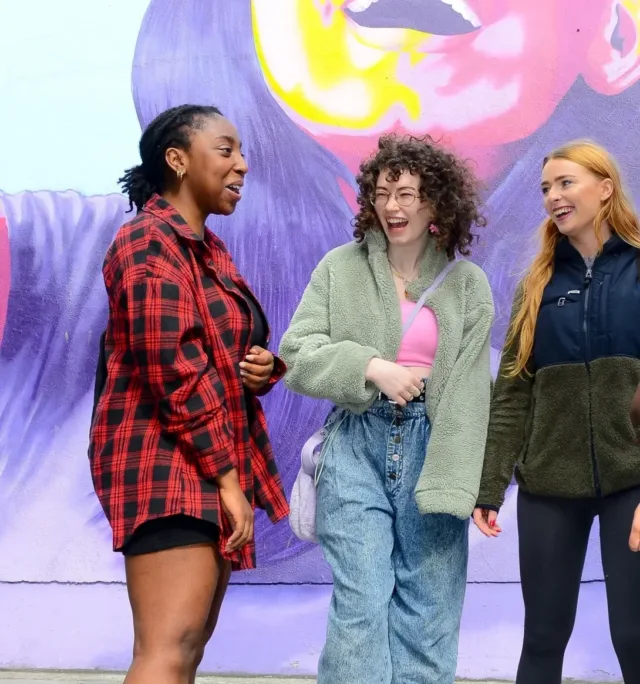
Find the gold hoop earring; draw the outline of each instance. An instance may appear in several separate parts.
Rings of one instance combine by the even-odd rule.
[[[183,181],[182,180],[185,174],[185,171],[182,169],[180,169],[176,171],[178,178],[179,181]]]

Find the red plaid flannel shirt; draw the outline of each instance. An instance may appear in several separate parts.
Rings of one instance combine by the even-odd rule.
[[[174,208],[156,194],[133,220],[120,229],[106,256],[103,271],[109,302],[109,320],[105,336],[106,382],[98,400],[91,426],[90,462],[95,490],[113,530],[114,551],[122,548],[139,525],[150,519],[176,514],[185,514],[216,523],[221,528],[220,549],[236,569],[255,568],[255,547],[253,542],[229,557],[223,550],[232,530],[221,509],[218,490],[212,479],[236,467],[240,484],[251,505],[263,508],[274,523],[288,515],[288,507],[271,449],[264,413],[257,397],[244,389],[238,367],[250,348],[252,316],[245,298],[254,296],[237,271],[223,243],[207,229],[203,241],[194,234]],[[273,375],[263,394],[281,378],[286,368],[277,357]]]

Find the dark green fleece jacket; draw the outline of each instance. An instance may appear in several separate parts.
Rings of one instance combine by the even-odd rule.
[[[544,291],[536,326],[533,350],[528,367],[530,373],[515,378],[505,377],[505,369],[514,356],[516,347],[505,348],[493,392],[486,450],[477,506],[499,509],[515,471],[516,481],[522,489],[532,494],[570,498],[585,498],[605,496],[640,484],[640,445],[629,415],[631,402],[640,379],[640,295],[638,251],[615,235],[606,243],[603,251],[590,269],[568,241],[562,239],[557,248],[553,276]],[[512,317],[519,307],[521,291],[520,285],[515,296]]]

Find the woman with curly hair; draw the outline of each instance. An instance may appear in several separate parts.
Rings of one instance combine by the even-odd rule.
[[[517,512],[521,582],[525,611],[523,646],[516,680],[518,684],[560,684],[565,650],[573,629],[588,542],[595,517],[599,516],[601,551],[606,586],[611,636],[625,683],[640,682],[640,555],[634,553],[640,544],[640,520],[636,519],[630,538],[629,525],[640,503],[640,445],[634,421],[634,400],[640,376],[640,221],[624,188],[615,160],[605,149],[589,141],[574,141],[552,152],[543,162],[541,187],[547,218],[541,228],[540,248],[516,292],[505,348],[494,392],[481,487],[474,521],[485,535],[496,538],[501,532],[497,517],[514,470],[519,486]]]
[[[469,519],[475,505],[481,474],[490,398],[490,332],[493,316],[492,294],[483,271],[467,260],[455,260],[456,252],[468,255],[475,225],[483,226],[477,181],[463,163],[430,139],[400,138],[381,137],[377,154],[360,165],[355,241],[328,252],[317,267],[281,343],[279,352],[289,368],[284,382],[296,393],[333,401],[319,475],[316,521],[317,536],[335,579],[326,643],[319,665],[319,684],[361,684],[383,682],[398,684],[452,684],[455,676],[459,627],[466,582]]]

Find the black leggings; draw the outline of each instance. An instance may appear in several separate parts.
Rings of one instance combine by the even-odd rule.
[[[520,490],[518,496],[518,519],[520,570],[525,611],[524,642],[516,680],[516,684],[561,684],[564,653],[574,626],[581,579],[590,531],[595,516],[599,515],[602,559],[605,577],[611,638],[626,684],[640,684],[640,552],[634,554],[629,548],[628,543],[634,512],[640,501],[640,487],[596,500],[574,500],[535,496]]]

